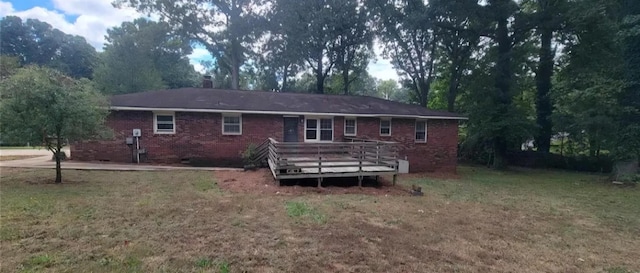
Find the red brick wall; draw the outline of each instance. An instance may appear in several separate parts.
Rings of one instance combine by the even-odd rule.
[[[142,111],[113,111],[108,118],[108,126],[114,130],[114,140],[86,141],[72,144],[71,153],[74,160],[104,160],[116,162],[132,162],[130,149],[125,143],[125,138],[132,135],[132,129],[137,128],[143,130],[139,145],[147,150],[147,155],[142,159],[147,162],[162,163],[178,163],[183,159],[206,162],[208,164],[222,166],[237,166],[241,164],[240,153],[251,143],[260,143],[270,136],[281,141],[283,137],[283,117],[279,115],[242,114],[242,135],[222,135],[221,114],[213,113],[175,112],[176,134],[153,134],[153,113]],[[415,126],[415,119],[392,119],[391,136],[379,136],[379,118],[357,118],[357,137],[400,142],[400,157],[410,160],[410,172],[423,172],[427,171],[456,172],[456,163],[458,124],[457,120],[427,120],[427,143],[418,143],[414,142]],[[344,137],[344,117],[334,117],[334,141],[341,141]],[[304,122],[298,122],[299,142],[304,140]]]
[[[282,116],[242,114],[242,135],[223,135],[221,114],[213,113],[175,112],[175,134],[154,134],[153,127],[153,113],[144,111],[114,111],[108,116],[107,125],[114,130],[114,139],[104,141],[86,141],[72,144],[71,152],[73,159],[85,161],[100,160],[118,162],[132,162],[131,150],[125,143],[125,138],[132,135],[132,129],[137,128],[141,129],[140,147],[147,150],[147,155],[143,157],[143,161],[157,163],[179,163],[183,159],[190,159],[195,162],[199,161],[208,164],[223,166],[237,166],[241,165],[240,153],[251,143],[259,144],[269,136],[281,141],[283,133]]]
[[[377,139],[387,141],[399,142],[399,155],[401,159],[407,158],[409,161],[410,172],[444,172],[455,173],[457,162],[458,126],[458,120],[427,120],[427,139],[426,143],[415,142],[415,119],[402,119],[394,118],[391,122],[391,136],[380,136],[379,132],[380,128],[380,119],[376,118],[357,118],[357,138]],[[335,120],[335,126],[336,139],[343,139],[344,119],[338,116]]]

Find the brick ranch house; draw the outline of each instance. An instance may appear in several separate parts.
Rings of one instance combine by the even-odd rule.
[[[410,172],[455,172],[458,140],[458,121],[466,118],[454,113],[430,110],[416,105],[406,104],[373,97],[229,90],[206,88],[183,88],[179,89],[152,91],[112,96],[111,100],[110,113],[107,118],[107,124],[114,132],[114,139],[75,142],[70,146],[73,160],[88,161],[131,162],[134,154],[131,146],[124,141],[132,136],[133,129],[140,129],[139,146],[145,150],[140,162],[157,163],[186,163],[215,166],[241,166],[241,153],[252,143],[258,144],[270,137],[282,142],[338,142],[350,137],[398,142],[399,146],[399,159],[408,159]]]

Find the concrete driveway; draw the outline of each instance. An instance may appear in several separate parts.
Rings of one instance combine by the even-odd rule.
[[[43,148],[39,149],[38,148],[34,148],[32,149],[0,149],[0,156],[38,156],[36,155],[46,156],[44,155],[52,156],[52,152],[48,150]],[[63,148],[63,150],[69,157],[70,153],[70,152],[69,148]]]
[[[236,170],[240,171],[243,169],[233,168],[203,167],[160,166],[156,165],[136,164],[120,164],[96,162],[87,162],[63,161],[61,164],[62,169],[89,170],[102,170],[125,171],[147,171],[170,170],[206,170],[210,171],[221,170]],[[5,161],[0,161],[0,168],[40,168],[51,169],[55,168],[55,161],[51,160],[53,155],[50,151],[43,149],[9,149],[7,150],[0,150],[0,155],[6,156],[11,155],[43,155],[37,157],[25,159]],[[70,154],[68,149],[65,150],[68,156]]]

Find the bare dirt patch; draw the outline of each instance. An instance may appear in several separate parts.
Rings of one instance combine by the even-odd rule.
[[[260,169],[251,171],[218,171],[213,174],[216,179],[219,186],[223,189],[231,192],[238,193],[275,194],[291,195],[310,194],[355,194],[378,195],[408,195],[408,188],[398,185],[392,185],[391,179],[386,177],[380,177],[377,182],[374,177],[368,177],[363,180],[363,188],[357,187],[357,178],[325,178],[322,183],[322,188],[317,188],[317,179],[285,180],[281,180],[281,186],[277,186],[271,173],[266,169]]]

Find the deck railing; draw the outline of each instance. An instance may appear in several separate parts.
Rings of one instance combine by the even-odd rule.
[[[321,143],[279,142],[269,137],[267,159],[271,170],[276,180],[292,178],[320,178],[319,183],[322,177],[351,176],[360,177],[370,175],[375,175],[380,172],[397,172],[397,151],[395,143],[391,142],[359,140],[357,141]]]

